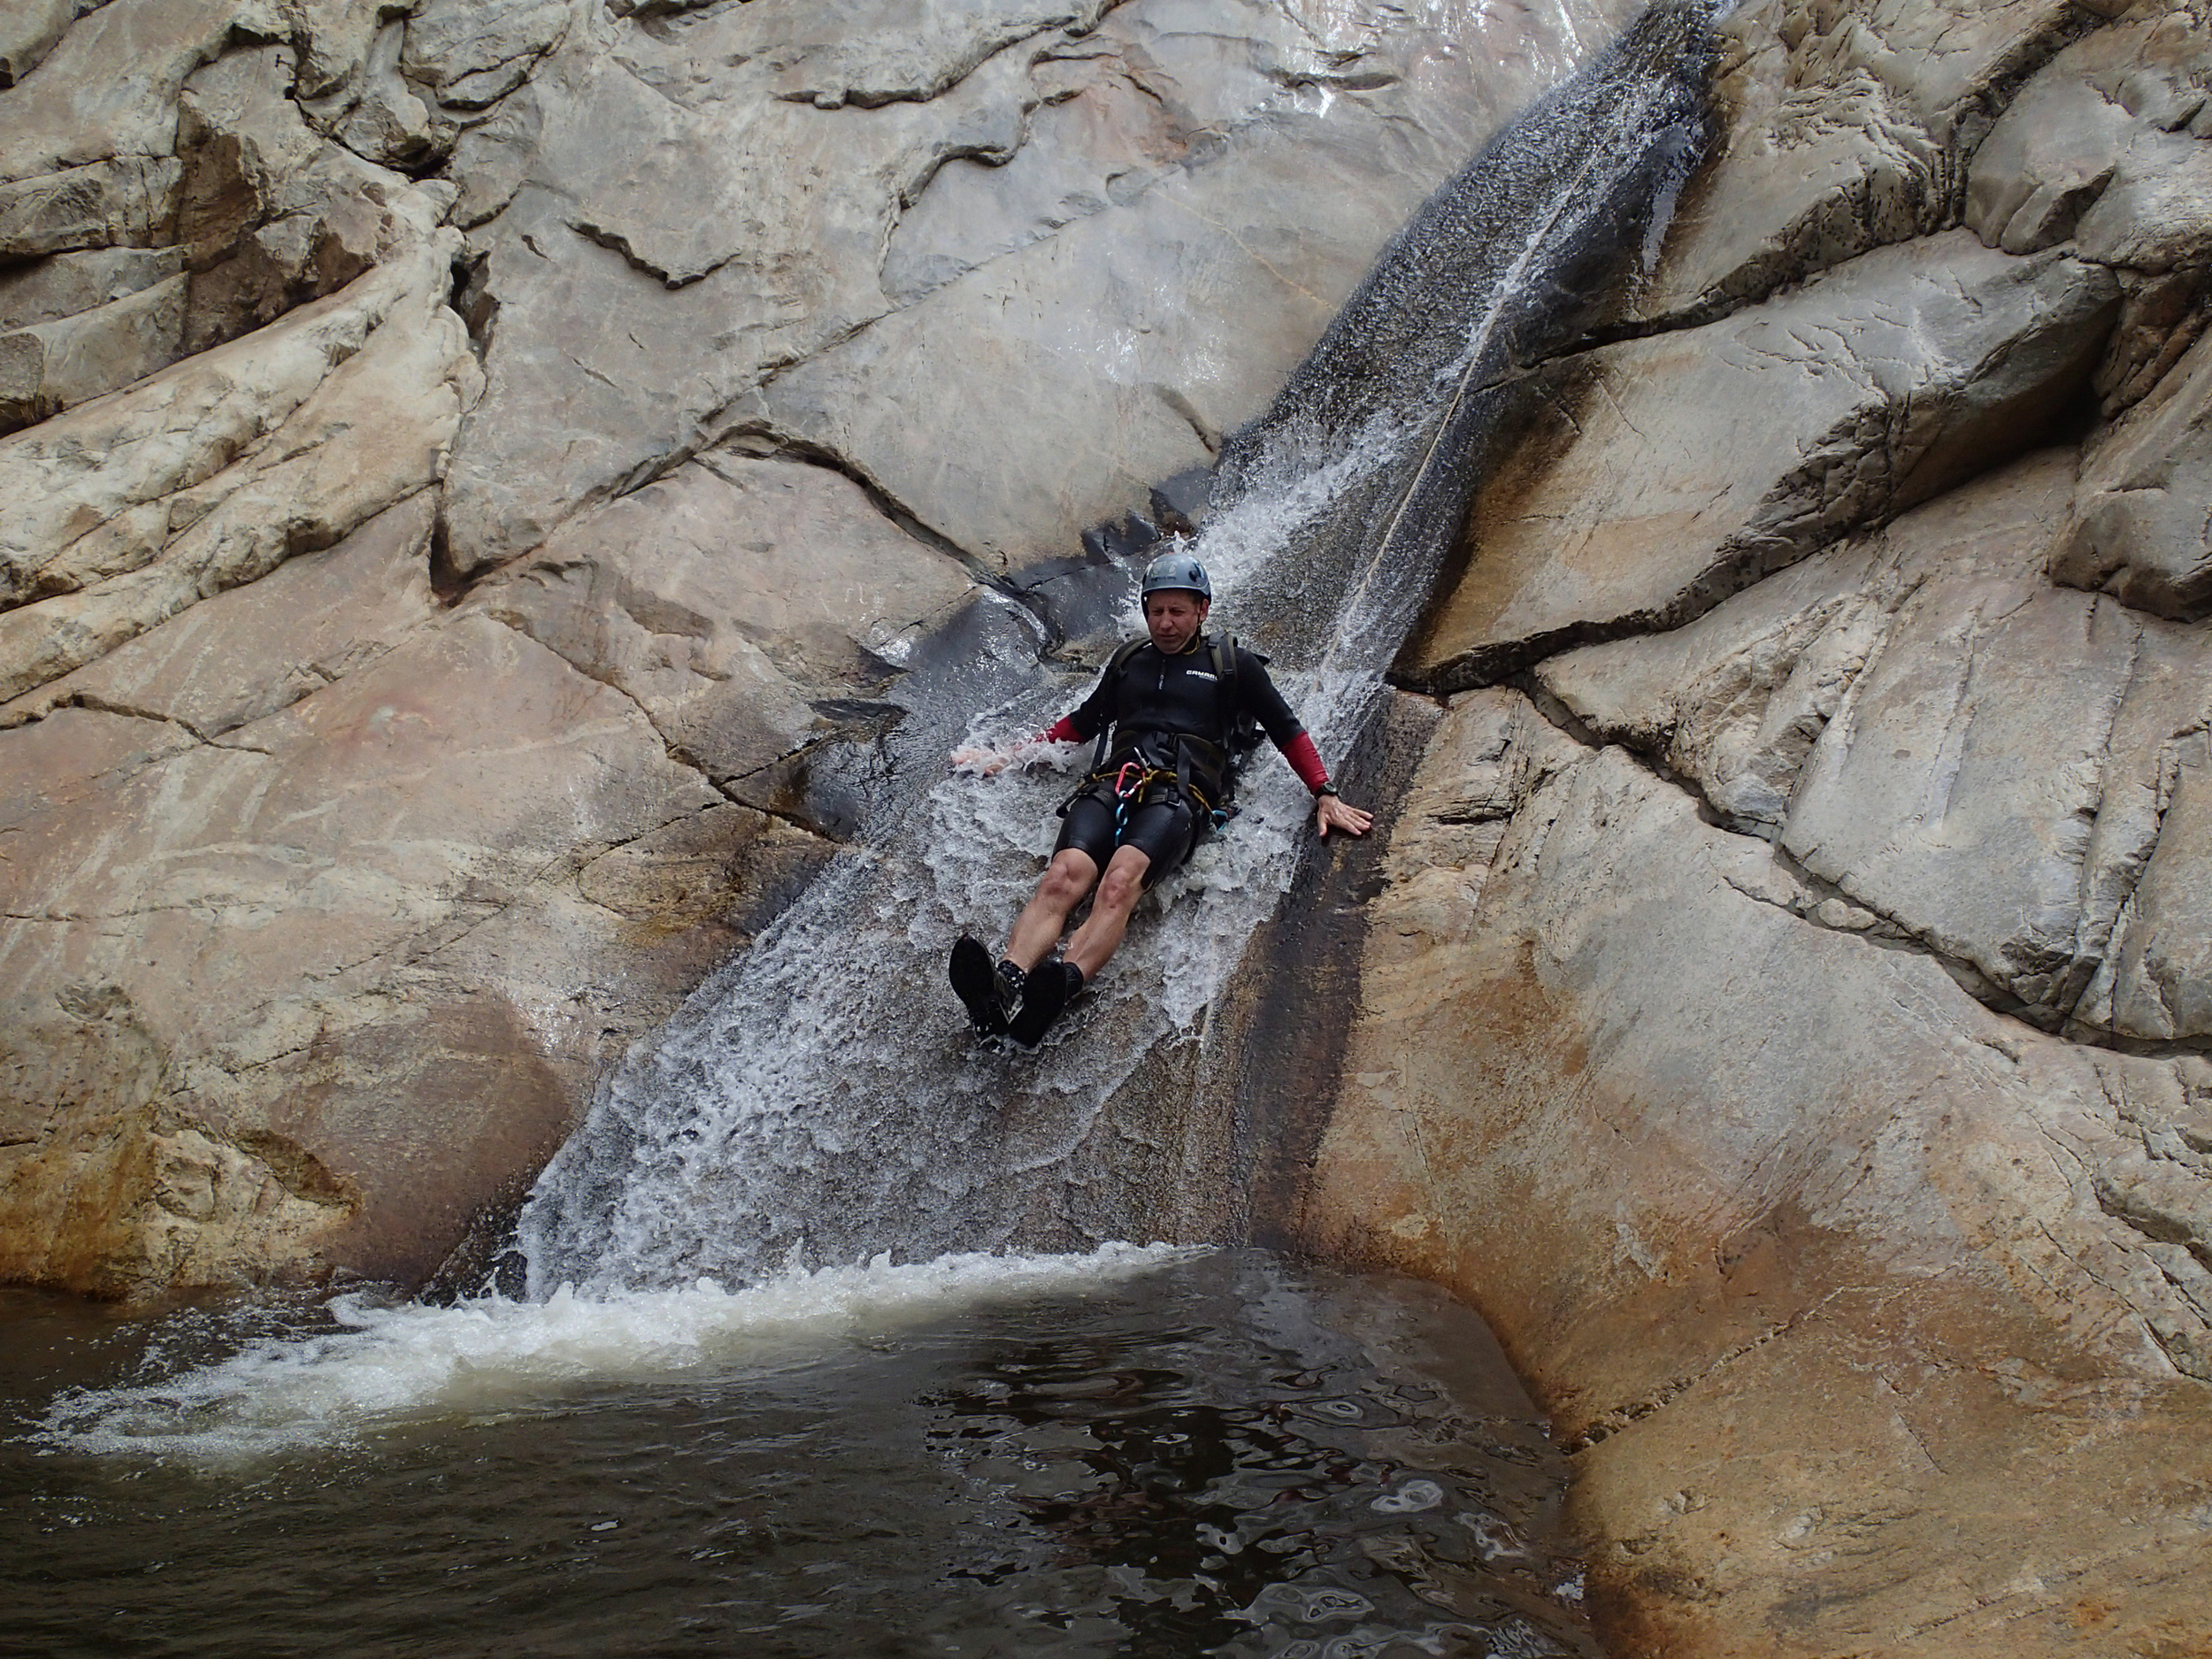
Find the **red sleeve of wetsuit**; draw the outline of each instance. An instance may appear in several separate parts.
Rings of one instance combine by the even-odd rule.
[[[1286,759],[1310,792],[1318,794],[1329,780],[1325,768],[1310,734],[1302,730],[1282,750]]]
[[[1064,716],[1040,735],[1040,741],[1057,742],[1081,741],[1081,734],[1076,727],[1072,715]]]

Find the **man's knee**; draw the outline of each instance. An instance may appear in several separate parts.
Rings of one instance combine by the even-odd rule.
[[[1039,894],[1048,901],[1065,904],[1069,909],[1080,901],[1096,878],[1097,865],[1088,856],[1070,848],[1055,854],[1040,882]]]
[[[1097,904],[1115,910],[1132,909],[1143,894],[1145,872],[1148,867],[1148,859],[1117,857],[1110,865],[1100,883]]]

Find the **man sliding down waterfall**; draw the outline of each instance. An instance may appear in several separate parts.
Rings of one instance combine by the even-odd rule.
[[[1148,565],[1140,593],[1148,639],[1126,642],[1114,654],[1089,696],[1037,740],[1058,743],[1102,738],[1090,775],[1060,810],[1064,821],[1053,856],[995,966],[983,944],[964,933],[950,953],[950,979],[979,1033],[1033,1047],[1074,995],[1102,969],[1124,937],[1133,909],[1147,887],[1180,865],[1204,834],[1226,821],[1240,732],[1257,723],[1315,796],[1317,833],[1366,833],[1372,816],[1340,800],[1311,740],[1266,673],[1265,660],[1225,635],[1212,639],[1202,632],[1211,599],[1210,578],[1196,557],[1169,551]],[[953,754],[954,767],[995,773],[1011,756],[980,748]],[[1057,959],[1047,960],[1070,916],[1095,885],[1092,910]]]

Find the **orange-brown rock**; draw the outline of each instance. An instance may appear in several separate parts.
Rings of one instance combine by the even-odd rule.
[[[2127,1057],[2052,1038],[1977,1004],[1927,955],[1793,904],[1796,879],[1769,842],[1701,822],[1696,800],[1624,751],[1573,741],[1515,693],[1462,698],[1439,731],[1390,849],[1391,887],[1373,904],[1358,1018],[1302,1225],[1315,1248],[1443,1279],[1490,1317],[1573,1452],[1595,1603],[1621,1651],[1640,1655],[2038,1654],[2184,1650],[2208,1637],[2200,1578],[2212,1454],[2200,1430],[2212,1349],[2203,1240],[2168,1206],[2154,1224],[2111,1196],[2150,1174],[2211,1194],[2200,1165],[2161,1153],[2201,1111],[2212,1076],[2195,1057]]]

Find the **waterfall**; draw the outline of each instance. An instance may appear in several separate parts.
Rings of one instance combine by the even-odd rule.
[[[1265,749],[1246,767],[1240,818],[1148,899],[1121,954],[1034,1056],[979,1048],[944,983],[943,961],[959,931],[998,937],[1035,881],[1072,778],[1048,766],[982,779],[944,776],[941,756],[963,737],[1001,744],[1038,731],[1083,695],[1090,677],[1040,671],[1037,629],[1018,605],[993,599],[900,685],[899,765],[878,791],[871,825],[784,917],[605,1079],[585,1124],[541,1176],[518,1227],[531,1295],[758,1280],[787,1266],[1002,1248],[1080,1247],[1155,1225],[1158,1196],[1204,1155],[1186,1143],[1184,1121],[1211,1005],[1290,884],[1309,839],[1305,793]],[[1268,411],[1225,444],[1196,550],[1216,582],[1216,619],[1261,650],[1326,756],[1343,755],[1380,705],[1385,672],[1430,595],[1495,442],[1509,435],[1532,365],[1575,345],[1651,248],[1706,140],[1709,4],[1656,6],[1583,72],[1512,122],[1401,232]]]

